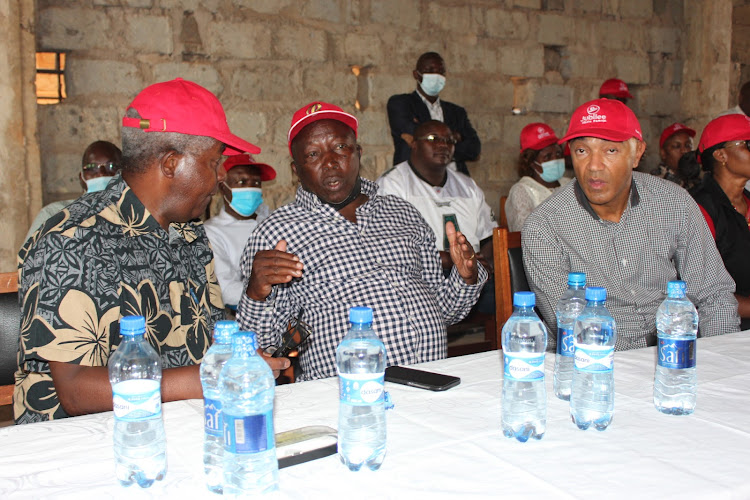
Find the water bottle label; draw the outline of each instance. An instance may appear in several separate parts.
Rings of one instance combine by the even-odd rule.
[[[205,424],[204,428],[206,434],[213,436],[219,437],[223,435],[222,414],[221,410],[222,406],[221,401],[207,398],[204,398],[204,410]]]
[[[696,343],[695,339],[679,339],[659,338],[658,347],[658,365],[670,369],[679,369],[694,368],[696,365]]]
[[[614,358],[614,346],[600,346],[584,345],[575,343],[575,367],[578,371],[599,373],[606,372],[610,372],[613,370]]]
[[[563,356],[570,357],[574,356],[575,348],[575,337],[573,333],[573,328],[562,328],[558,326],[558,333],[557,354]]]
[[[359,406],[369,406],[384,403],[384,372],[374,374],[339,374],[340,386],[340,401],[349,404]]]
[[[161,415],[161,405],[160,382],[157,380],[145,379],[131,379],[114,384],[112,388],[113,394],[113,407],[115,418],[121,421],[136,421]]]
[[[235,416],[227,414],[223,414],[224,440],[224,447],[226,451],[236,454],[245,454],[262,452],[271,449],[275,446],[272,416],[272,411],[266,413],[246,416]]]
[[[529,381],[540,380],[544,378],[544,353],[513,353],[503,352],[504,362],[504,378],[509,379],[523,381]]]

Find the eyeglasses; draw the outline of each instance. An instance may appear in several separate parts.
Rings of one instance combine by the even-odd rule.
[[[737,141],[734,141],[728,142],[723,145],[723,148],[728,148],[740,146],[745,146],[750,152],[750,140],[741,140]]]
[[[415,138],[415,140],[425,140],[431,143],[441,143],[447,145],[455,145],[456,141],[451,137],[444,137],[432,134],[429,135]]]
[[[112,175],[112,176],[118,172],[120,168],[120,164],[113,162],[99,164],[97,163],[91,163],[87,164],[82,167],[83,172],[88,174],[99,173],[103,173],[106,175]]]

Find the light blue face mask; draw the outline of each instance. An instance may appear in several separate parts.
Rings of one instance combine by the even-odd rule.
[[[232,196],[232,200],[229,204],[232,209],[240,215],[244,217],[248,217],[254,214],[263,201],[261,188],[250,187],[252,188],[231,188]]]
[[[84,179],[84,181],[87,187],[87,193],[99,192],[105,189],[109,182],[113,177],[111,176],[103,176],[99,177],[96,177],[88,180]]]
[[[420,85],[423,91],[428,95],[432,97],[436,96],[442,91],[445,86],[446,82],[446,78],[442,75],[437,73],[424,73],[422,76],[422,81]]]
[[[542,167],[542,172],[539,176],[546,182],[556,182],[562,177],[565,171],[565,164],[564,159],[560,158],[558,159],[550,160],[543,163],[534,162],[538,165]]]

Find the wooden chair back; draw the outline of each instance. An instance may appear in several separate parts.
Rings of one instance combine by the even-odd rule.
[[[523,266],[521,246],[521,232],[509,232],[507,228],[499,227],[493,230],[493,241],[495,276],[496,324],[498,349],[502,344],[501,339],[502,327],[513,312],[513,293],[519,291],[528,291],[529,287]]]

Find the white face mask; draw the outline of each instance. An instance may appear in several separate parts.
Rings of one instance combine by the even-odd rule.
[[[444,89],[446,82],[446,77],[437,73],[425,73],[421,75],[422,77],[422,81],[419,85],[426,94],[432,97],[436,96]]]

